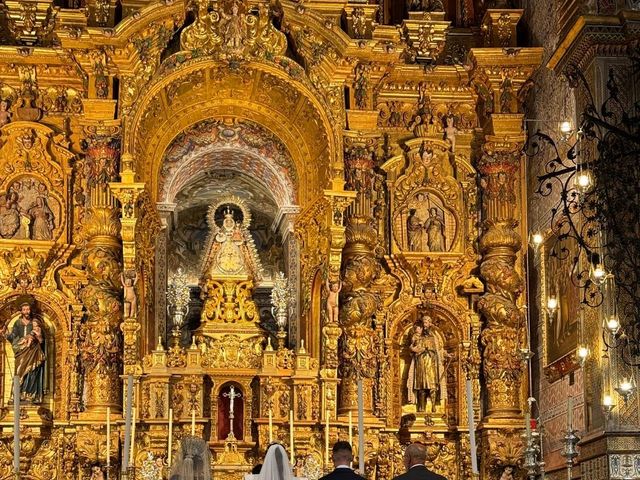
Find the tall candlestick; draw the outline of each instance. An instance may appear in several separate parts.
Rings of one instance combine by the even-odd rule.
[[[137,412],[135,406],[132,409],[132,416],[133,420],[132,421],[130,451],[130,456],[129,465],[135,467],[135,459],[134,455],[135,445],[136,418],[136,414]]]
[[[364,407],[363,386],[363,382],[360,377],[357,384],[358,398],[358,425],[359,443],[358,447],[359,465],[359,471],[363,476],[365,471],[364,464],[364,436],[365,438],[364,429]]]
[[[273,413],[271,408],[269,408],[268,415],[269,421],[268,425],[269,431],[269,443],[271,444],[273,441]]]
[[[20,377],[16,374],[13,378],[13,391],[14,413],[14,473],[19,477],[20,469]]]
[[[289,415],[289,437],[290,449],[291,465],[295,465],[294,441],[294,417],[293,410],[290,410]]]
[[[473,405],[473,396],[472,381],[467,378],[466,383],[467,406],[469,430],[470,442],[471,464],[473,474],[479,474],[477,459],[477,450],[475,432],[475,421]]]
[[[173,425],[173,410],[171,407],[169,410],[168,439],[167,463],[170,471],[171,468],[172,452],[172,447]]]
[[[192,409],[191,424],[191,435],[194,436],[195,436],[195,409]]]
[[[571,396],[569,396],[567,400],[567,409],[568,407],[567,416],[567,421],[568,431],[572,431],[573,429],[573,400]]]
[[[106,430],[106,466],[107,480],[109,476],[110,460],[111,440],[111,424],[110,419],[111,411],[110,407],[107,407]]]
[[[325,469],[327,469],[328,471],[329,465],[329,445],[330,423],[330,411],[326,409],[325,418]]]
[[[531,416],[529,412],[528,411],[525,415],[525,425],[527,440],[531,439]]]
[[[130,452],[131,428],[133,397],[133,376],[128,374],[127,383],[125,413],[125,429],[124,448],[124,452]],[[129,457],[126,453],[123,455],[122,466],[123,473],[127,471],[129,466]]]

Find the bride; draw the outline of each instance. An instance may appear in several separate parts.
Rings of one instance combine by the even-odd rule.
[[[262,468],[259,474],[254,476],[254,479],[259,480],[294,480],[294,478],[290,463],[285,449],[280,444],[273,444],[268,448]]]

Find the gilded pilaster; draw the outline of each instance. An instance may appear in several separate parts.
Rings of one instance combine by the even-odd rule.
[[[123,301],[124,313],[121,328],[124,340],[124,374],[131,374],[140,373],[139,333],[141,328],[138,318],[138,295],[137,291],[138,275],[136,268],[136,253],[135,230],[137,220],[136,211],[136,205],[138,197],[144,188],[144,184],[134,182],[135,174],[132,169],[134,160],[130,154],[124,154],[122,158],[121,182],[113,182],[109,184],[112,194],[119,200],[121,207],[121,223],[122,253],[124,269],[121,279],[124,294]]]

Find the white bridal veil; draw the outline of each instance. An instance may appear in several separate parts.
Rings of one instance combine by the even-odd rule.
[[[274,444],[268,448],[262,468],[258,476],[258,480],[294,480],[294,478],[289,459],[285,450],[280,444]]]

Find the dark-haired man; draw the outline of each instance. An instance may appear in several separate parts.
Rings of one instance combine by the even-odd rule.
[[[334,444],[332,451],[332,459],[335,467],[333,471],[320,479],[321,480],[363,480],[363,478],[354,472],[350,466],[353,459],[353,454],[351,445],[345,441],[339,441]]]
[[[406,449],[404,456],[404,461],[407,472],[394,478],[394,480],[447,480],[446,478],[427,469],[425,465],[426,457],[426,449],[424,445],[420,443],[411,443]]]

